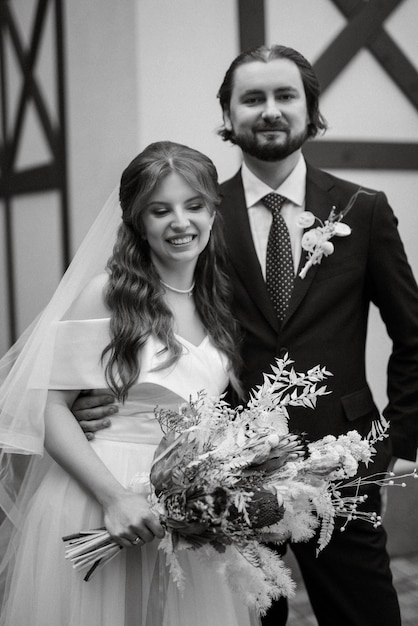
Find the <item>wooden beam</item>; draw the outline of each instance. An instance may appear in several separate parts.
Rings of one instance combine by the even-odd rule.
[[[264,0],[238,0],[239,34],[240,51],[244,51],[259,46],[264,45],[265,41],[265,13]]]
[[[68,180],[66,163],[67,155],[66,111],[65,82],[64,78],[66,69],[65,64],[65,33],[64,24],[65,20],[64,11],[64,0],[55,0],[55,36],[57,83],[57,98],[59,117],[59,123],[57,147],[56,160],[58,171],[58,180],[60,185],[61,205],[60,209],[61,215],[61,232],[63,271],[65,271],[71,260],[71,251],[70,247],[71,239],[71,231]]]
[[[70,255],[68,186],[66,165],[65,92],[64,72],[65,73],[63,0],[37,0],[29,43],[25,45],[18,28],[18,21],[15,16],[16,7],[12,4],[12,0],[0,0],[0,84],[1,88],[0,189],[0,195],[5,207],[5,232],[7,256],[6,260],[10,338],[11,343],[16,339],[16,324],[14,262],[15,253],[12,236],[13,198],[20,195],[55,190],[59,196],[63,270],[67,267]],[[55,47],[50,51],[56,63],[57,119],[49,114],[41,87],[38,83],[36,73],[40,49],[48,21],[48,9],[55,14]],[[16,158],[24,129],[24,119],[30,103],[33,103],[39,125],[51,154],[51,162],[40,165],[35,164],[23,170],[16,170]],[[14,51],[17,62],[17,70],[21,76],[22,83],[12,111],[8,110],[8,92],[10,87],[7,73],[8,67],[4,60],[6,45]]]
[[[30,96],[32,98],[47,143],[53,153],[56,149],[53,126],[50,118],[40,90],[38,86],[34,70],[36,58],[36,54],[40,39],[39,28],[45,25],[44,17],[46,10],[46,5],[45,0],[40,0],[36,12],[36,22],[32,36],[29,50],[25,51],[22,43],[22,39],[17,28],[17,21],[13,14],[9,3],[4,3],[7,8],[6,16],[8,32],[10,36],[10,41],[14,48],[23,78],[23,84],[18,98],[17,111],[12,134],[12,140],[8,155],[11,168],[15,160],[22,129],[24,116]]]
[[[355,56],[359,50],[366,46],[379,31],[383,22],[388,16],[399,4],[399,0],[379,0],[379,2],[372,2],[362,3],[363,9],[359,11],[352,17],[347,25],[327,48],[315,63],[314,68],[320,82],[322,91],[325,91],[327,88]]]
[[[382,27],[377,34],[371,40],[366,43],[367,47],[393,81],[418,111],[418,70],[405,55],[395,42]],[[363,5],[362,1],[356,0],[333,0],[334,3],[345,17],[349,17],[358,11]],[[398,6],[404,1],[398,0]]]
[[[37,167],[33,167],[22,171],[9,172],[8,181],[0,179],[0,198],[4,198],[7,194],[10,197],[44,191],[49,191],[60,187],[59,183],[58,168],[56,163],[52,163]]]
[[[378,141],[374,142],[346,141],[332,141],[320,140],[307,143],[303,149],[304,156],[316,167],[328,169],[366,169],[389,170],[418,170],[418,143],[403,143]]]

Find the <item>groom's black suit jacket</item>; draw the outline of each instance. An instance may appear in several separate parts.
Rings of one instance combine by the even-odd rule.
[[[284,323],[279,324],[267,292],[251,236],[240,171],[233,178],[223,183],[220,211],[223,216],[230,272],[234,293],[234,312],[244,331],[242,351],[244,363],[244,384],[247,390],[262,382],[262,372],[267,372],[276,357],[288,352],[295,363],[296,370],[302,372],[319,363],[334,374],[326,383],[332,394],[319,398],[317,410],[295,409],[291,415],[290,429],[307,433],[311,441],[330,433],[336,435],[355,429],[365,436],[378,413],[366,379],[365,364],[365,346],[370,301],[378,307],[393,343],[393,349],[388,366],[388,391],[389,403],[384,413],[391,422],[391,451],[387,439],[375,460],[373,471],[383,470],[391,454],[402,458],[415,459],[418,434],[418,291],[397,230],[397,222],[383,192],[359,196],[354,206],[343,220],[353,229],[349,237],[333,237],[335,251],[331,256],[323,258],[321,264],[311,267],[304,279],[297,277]],[[358,186],[308,166],[306,196],[306,209],[322,220],[327,219],[333,206],[339,211],[343,209]]]

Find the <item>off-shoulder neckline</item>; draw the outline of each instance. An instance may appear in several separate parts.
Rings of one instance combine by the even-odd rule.
[[[110,323],[110,317],[105,318],[95,318],[76,320],[78,319],[62,320],[61,319],[60,323],[67,324],[76,323],[74,324],[81,323],[92,323],[103,322]],[[201,348],[209,339],[209,335],[206,333],[202,340],[198,345],[194,343],[182,336],[177,333],[174,333],[175,337],[180,341],[185,343],[195,348]]]

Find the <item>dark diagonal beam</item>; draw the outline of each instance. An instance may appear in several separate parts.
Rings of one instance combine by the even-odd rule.
[[[395,42],[382,27],[371,40],[367,43],[367,47],[394,82],[415,108],[418,110],[418,70],[405,55]],[[360,10],[364,2],[357,0],[333,0],[334,3],[345,17],[349,18]],[[398,7],[403,1],[405,0],[398,0]]]
[[[378,1],[363,3],[363,9],[359,11],[352,17],[347,25],[328,47],[315,63],[314,67],[320,82],[323,93],[327,88],[348,64],[357,53],[358,51],[367,46],[368,42],[373,39],[380,30],[383,22],[388,16],[399,4],[399,0],[380,0]]]

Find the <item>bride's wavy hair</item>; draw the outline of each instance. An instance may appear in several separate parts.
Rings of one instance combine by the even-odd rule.
[[[140,368],[140,350],[151,335],[156,336],[163,344],[167,357],[157,369],[163,369],[177,362],[183,350],[173,331],[173,316],[165,302],[159,276],[151,260],[150,248],[145,236],[142,219],[149,198],[162,180],[173,172],[179,174],[204,200],[209,211],[213,215],[220,201],[217,171],[211,160],[200,152],[180,144],[165,141],[151,144],[131,162],[122,174],[119,195],[123,221],[119,228],[112,256],[108,262],[109,280],[105,295],[106,304],[111,310],[111,340],[101,356],[110,355],[105,369],[107,383],[120,400],[124,400],[130,387],[137,381]],[[238,327],[231,314],[231,290],[226,272],[225,249],[220,214],[216,215],[208,244],[199,256],[195,271],[195,287],[193,292],[196,308],[204,326],[213,342],[228,358],[230,366],[230,382],[237,392],[241,392],[238,376],[240,361],[238,353]]]

